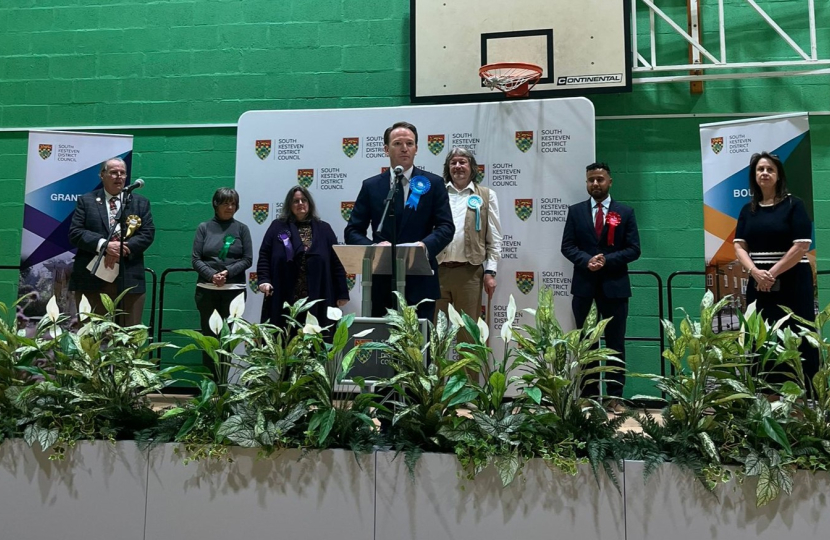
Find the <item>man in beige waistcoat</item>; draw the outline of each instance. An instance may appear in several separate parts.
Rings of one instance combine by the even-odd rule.
[[[466,313],[476,321],[481,315],[482,288],[490,298],[496,289],[497,264],[500,257],[502,238],[497,197],[493,190],[477,185],[478,168],[474,155],[465,148],[456,147],[449,152],[445,161],[443,174],[447,189],[456,233],[451,242],[438,256],[441,297],[436,304],[438,309],[446,314],[448,304],[452,304],[457,311]],[[459,340],[469,342],[472,338],[463,330],[459,335]]]

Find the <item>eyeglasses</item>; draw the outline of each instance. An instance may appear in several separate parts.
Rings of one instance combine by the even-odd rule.
[[[124,171],[119,171],[115,170],[117,171],[107,171],[106,174],[112,177],[126,177],[127,173]]]
[[[307,205],[308,204],[308,200],[306,199],[294,199],[293,201],[292,199],[292,204],[296,205],[303,204]]]

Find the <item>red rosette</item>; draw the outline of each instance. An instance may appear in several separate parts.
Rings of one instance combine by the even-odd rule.
[[[621,222],[621,217],[619,213],[615,212],[609,212],[606,217],[606,224],[608,225],[607,234],[607,243],[610,247],[614,245],[614,237],[615,229]]]

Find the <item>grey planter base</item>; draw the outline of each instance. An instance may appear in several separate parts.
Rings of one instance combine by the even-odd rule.
[[[293,540],[317,540],[331,538],[374,539],[375,455],[361,456],[357,462],[353,453],[341,450],[312,453],[301,459],[298,450],[287,451],[275,458],[257,459],[257,451],[238,448],[231,451],[234,462],[209,462],[184,464],[182,458],[174,454],[175,445],[166,445],[150,452],[150,473],[148,489],[146,540],[203,540],[207,538],[289,538]]]
[[[65,461],[49,461],[47,455],[26,445],[22,440],[11,440],[0,445],[0,538],[20,540],[28,539],[93,540],[102,539],[143,540],[147,478],[147,456],[139,452],[134,442],[119,442],[115,444],[101,441],[78,442],[75,448],[67,450]]]
[[[540,460],[533,460],[525,465],[524,473],[504,490],[497,472],[490,467],[471,482],[458,476],[463,471],[454,455],[424,454],[417,464],[414,482],[410,477],[401,455],[396,460],[393,453],[378,453],[377,539],[390,540],[450,539],[501,540],[512,538],[525,540],[563,538],[615,540],[624,538],[624,508],[622,495],[604,475],[598,485],[588,467],[581,467],[577,476],[554,473]]]
[[[719,486],[714,495],[705,490],[691,475],[672,465],[664,465],[643,484],[643,462],[626,462],[626,507],[628,540],[697,540],[704,538],[731,540],[780,540],[786,538],[796,538],[800,540],[827,539],[830,529],[830,515],[828,501],[830,490],[830,473],[813,474],[805,471],[797,471],[792,495],[783,494],[767,505],[757,509],[755,502],[756,480],[747,480],[742,486],[733,479],[729,484]]]

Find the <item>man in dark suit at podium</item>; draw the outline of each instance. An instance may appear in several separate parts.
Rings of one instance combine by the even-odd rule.
[[[572,305],[577,327],[582,327],[589,313],[592,302],[596,302],[600,318],[612,318],[605,330],[605,346],[618,351],[620,360],[625,361],[625,339],[629,300],[631,291],[627,265],[640,257],[640,241],[634,211],[631,207],[611,199],[609,192],[612,182],[610,167],[604,163],[594,163],[586,167],[586,184],[590,199],[571,206],[566,220],[561,247],[562,254],[574,264],[571,292],[573,296]],[[620,413],[624,410],[621,401],[625,379],[624,373],[606,373],[606,381],[614,381],[606,386],[606,393],[613,398],[605,405],[611,412]],[[586,385],[583,393],[587,397],[595,397],[599,395],[598,383]]]
[[[414,167],[414,159],[417,152],[418,134],[415,126],[406,122],[397,122],[384,132],[384,148],[390,159],[390,170],[365,180],[358,195],[344,234],[346,244],[359,245],[389,245],[389,232],[378,230],[384,211],[384,202],[395,178],[392,172],[399,165],[403,170],[402,186],[394,202],[397,236],[397,244],[418,243],[425,247],[434,274],[430,276],[407,276],[405,294],[408,305],[413,305],[424,299],[436,300],[440,298],[436,256],[449,244],[453,237],[455,229],[452,218],[447,192],[442,178],[436,175]],[[397,308],[392,289],[391,276],[373,276],[372,299],[372,316],[384,316],[387,308]],[[426,302],[418,308],[418,317],[433,320],[435,302]],[[367,235],[370,225],[372,230],[371,240]],[[390,226],[384,223],[384,229]]]
[[[132,288],[117,308],[125,312],[118,322],[126,326],[141,324],[145,298],[145,278],[144,253],[153,242],[155,233],[149,200],[135,193],[126,209],[122,205],[126,197],[122,193],[126,185],[127,176],[126,165],[121,158],[112,158],[103,164],[99,173],[104,187],[79,197],[69,230],[69,242],[77,248],[69,289],[75,292],[76,302],[80,303],[82,294],[86,296],[94,313],[103,314],[104,310],[100,297],[100,293],[107,293],[113,300],[124,290]],[[99,267],[113,269],[119,261],[119,248],[122,255],[118,275],[111,283],[92,274],[87,267],[102,251],[106,251]],[[120,213],[126,214],[127,230],[123,243],[119,241],[118,235],[108,236],[111,227]]]

